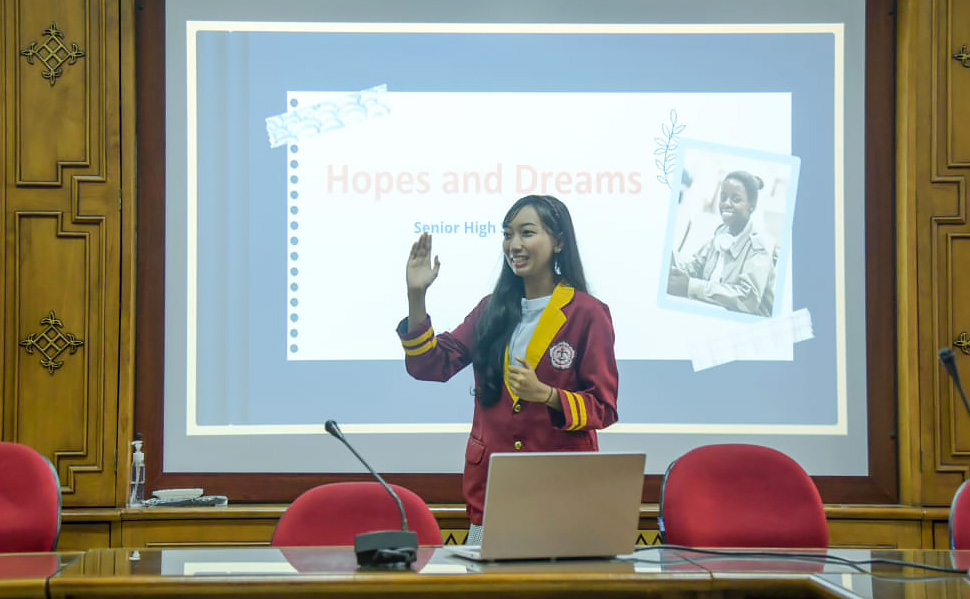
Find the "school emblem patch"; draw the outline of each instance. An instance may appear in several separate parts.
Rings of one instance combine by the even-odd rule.
[[[550,348],[549,353],[551,362],[554,367],[564,370],[570,368],[574,360],[577,351],[566,341],[561,341]]]

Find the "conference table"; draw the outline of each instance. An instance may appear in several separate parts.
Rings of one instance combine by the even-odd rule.
[[[0,553],[0,598],[4,599],[13,597],[35,599],[43,599],[48,597],[47,581],[67,564],[82,556],[82,552],[66,552],[64,553]]]
[[[417,562],[408,570],[359,570],[351,547],[316,547],[282,548],[260,547],[125,549],[94,549],[82,553],[0,554],[0,598],[191,597],[383,597],[514,597],[519,598],[584,597],[752,597],[869,598],[970,597],[970,581],[966,575],[970,552],[907,550],[862,550],[840,549],[808,551],[747,550],[731,555],[713,555],[698,550],[646,547],[615,559],[476,563],[454,555],[451,547],[420,548]],[[937,571],[908,566],[905,561],[950,571]]]

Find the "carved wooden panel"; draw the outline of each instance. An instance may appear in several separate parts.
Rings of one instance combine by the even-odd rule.
[[[4,244],[3,261],[3,438],[28,444],[50,457],[61,479],[64,506],[114,506],[121,486],[117,474],[119,415],[130,411],[118,408],[131,400],[121,398],[120,366],[126,346],[122,339],[123,257],[132,260],[133,239],[123,239],[122,95],[121,67],[120,50],[121,29],[119,0],[3,0],[3,63],[4,69],[2,111]]]
[[[18,58],[12,73],[17,87],[15,96],[22,100],[14,106],[16,180],[19,185],[40,185],[59,186],[64,184],[64,167],[93,167],[91,172],[103,175],[104,163],[103,136],[93,133],[102,131],[106,101],[103,76],[104,48],[102,44],[105,18],[101,2],[78,0],[12,0],[9,12],[14,24],[14,36],[5,42]]]
[[[8,387],[4,436],[30,445],[51,458],[60,476],[65,505],[84,505],[97,499],[103,506],[112,504],[114,480],[114,438],[117,398],[106,395],[107,362],[117,363],[106,354],[116,344],[106,339],[106,332],[116,330],[105,322],[107,304],[105,258],[107,247],[105,226],[74,224],[60,212],[22,211],[14,214],[14,228],[15,252],[9,257],[17,266],[10,284],[16,300],[11,313],[21,350],[13,356],[13,374]],[[68,348],[71,340],[83,345]]]
[[[970,331],[970,312],[967,308],[970,297],[970,232],[967,227],[965,185],[955,182],[951,196],[957,200],[956,204],[961,207],[959,215],[950,218],[942,217],[938,226],[937,244],[939,249],[940,297],[938,302],[939,316],[939,347],[951,347],[960,336],[960,332]],[[948,487],[963,481],[970,466],[970,409],[963,402],[957,389],[943,370],[937,366],[935,370],[939,373],[936,412],[941,415],[938,432],[940,462],[937,467],[942,471],[959,472],[960,478],[949,482]],[[956,364],[961,380],[970,380],[970,356],[956,351]],[[948,503],[956,487],[944,489],[940,502]]]
[[[919,491],[912,495],[925,506],[948,506],[956,489],[970,473],[970,413],[938,361],[937,349],[951,346],[962,331],[970,331],[970,226],[968,222],[967,176],[970,171],[970,110],[957,106],[955,93],[963,94],[960,69],[948,48],[955,31],[968,29],[968,24],[953,21],[970,18],[970,7],[966,1],[936,0],[929,2],[906,2],[904,8],[903,38],[908,59],[901,76],[900,95],[907,112],[900,130],[900,165],[901,201],[900,254],[913,257],[912,291],[903,287],[901,294],[914,293],[919,307],[908,317],[915,320],[907,330],[918,331],[918,343],[900,342],[900,361],[910,369],[909,376],[918,378],[918,397],[900,396],[901,412],[912,401],[919,401]],[[957,367],[962,379],[970,382],[970,357],[958,352]]]
[[[945,53],[950,55],[946,71],[947,79],[947,111],[949,122],[948,162],[950,166],[970,167],[970,129],[970,3],[965,0],[948,0],[948,24],[945,37],[941,41],[946,44]]]
[[[954,350],[957,370],[961,380],[970,385],[970,347],[966,347],[967,352],[962,351],[963,341],[970,332],[970,227],[966,225],[967,186],[962,180],[958,187],[960,198],[960,203],[963,208],[964,222],[958,228],[960,232],[947,236],[948,250],[947,278],[949,285],[947,315],[942,332],[944,336],[940,347],[950,347]],[[944,389],[944,394],[951,399],[955,436],[952,448],[955,454],[970,463],[970,407],[964,404],[957,389],[947,379]]]
[[[933,325],[930,337],[936,346],[925,347],[924,352],[932,357],[934,348],[952,347],[961,333],[970,331],[970,228],[968,220],[967,177],[970,172],[970,107],[966,106],[970,91],[970,71],[953,59],[951,47],[958,36],[970,34],[970,4],[964,1],[940,0],[934,5],[937,22],[934,26],[933,62],[938,84],[932,87],[936,96],[929,108],[934,113],[932,147],[934,159],[927,174],[931,183],[921,201],[932,221],[929,251],[920,259],[937,278],[931,294],[922,295],[933,303]],[[970,412],[944,370],[936,363],[921,376],[930,376],[934,383],[925,387],[933,392],[930,396],[937,424],[923,444],[935,438],[935,468],[932,482],[924,490],[924,503],[948,506],[956,489],[970,472]],[[970,357],[957,350],[956,366],[961,379],[970,382]]]

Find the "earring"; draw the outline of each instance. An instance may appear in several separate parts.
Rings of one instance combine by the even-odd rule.
[[[558,254],[554,260],[554,271],[557,276],[561,276],[562,273],[561,270],[558,258]]]

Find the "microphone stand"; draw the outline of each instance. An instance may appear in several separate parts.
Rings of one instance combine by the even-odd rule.
[[[355,537],[354,546],[358,567],[398,569],[410,568],[417,556],[418,541],[416,532],[408,530],[406,515],[401,499],[384,480],[363,458],[344,437],[335,421],[329,419],[325,424],[326,431],[342,442],[368,470],[396,502],[401,515],[402,529],[359,533]]]
[[[967,410],[970,415],[970,403],[962,387],[958,372],[956,368],[954,351],[950,348],[946,347],[939,350],[938,354],[941,361],[952,380]]]

